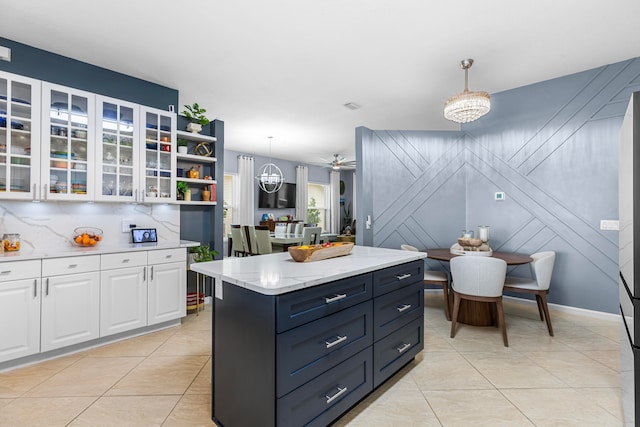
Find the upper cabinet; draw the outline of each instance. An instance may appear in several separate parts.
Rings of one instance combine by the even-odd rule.
[[[144,134],[144,146],[142,152],[140,170],[143,171],[142,186],[145,203],[161,202],[166,203],[176,199],[175,181],[176,160],[175,153],[176,146],[175,113],[145,107],[141,107],[141,115],[144,126],[141,130]]]
[[[93,94],[44,82],[42,86],[42,112],[43,134],[41,149],[41,189],[40,198],[46,200],[69,200],[86,201],[94,199],[94,178],[93,165],[95,141],[93,124],[95,98]]]
[[[40,165],[40,106],[41,82],[36,80],[0,71],[0,199],[29,200],[35,200],[39,197]]]

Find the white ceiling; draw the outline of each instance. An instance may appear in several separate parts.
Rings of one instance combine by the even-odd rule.
[[[352,160],[355,152],[355,127],[362,125],[374,129],[444,130],[459,128],[442,117],[442,105],[447,98],[463,89],[464,74],[458,66],[461,59],[470,57],[476,61],[470,72],[470,89],[497,92],[640,56],[640,1],[636,0],[483,0],[270,0],[188,0],[120,0],[98,1],[76,0],[0,0],[0,36],[180,90],[180,106],[198,101],[211,117],[225,121],[225,149],[265,155],[269,152],[268,136],[273,136],[272,157],[315,163],[337,152]],[[352,101],[363,107],[353,112],[342,105]]]

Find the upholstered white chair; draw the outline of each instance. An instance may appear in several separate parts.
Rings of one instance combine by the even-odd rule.
[[[535,295],[541,322],[546,319],[547,326],[550,336],[554,335],[548,308],[546,297],[549,291],[550,283],[556,255],[554,251],[545,251],[530,255],[533,261],[530,265],[532,278],[525,278],[513,276],[508,276],[505,278],[504,291],[530,294]]]
[[[257,247],[257,254],[268,254],[272,253],[272,247],[270,237],[270,232],[268,226],[255,226],[255,240]]]
[[[245,256],[247,255],[243,241],[247,239],[243,237],[243,232],[241,226],[239,225],[232,224],[230,229],[231,233],[232,243],[232,250],[234,256]]]
[[[321,227],[303,227],[303,238],[302,245],[312,245],[320,243]]]
[[[282,235],[287,234],[288,226],[288,224],[286,223],[280,222],[276,222],[274,232],[277,235]]]
[[[425,285],[438,285],[442,287],[444,298],[444,305],[445,315],[447,320],[451,320],[450,307],[450,302],[448,289],[449,289],[448,277],[447,273],[439,271],[435,271],[424,269],[424,277],[423,281]],[[416,247],[406,244],[402,244],[401,249],[409,251],[419,251]]]
[[[455,337],[457,320],[461,299],[495,303],[498,315],[498,324],[502,330],[504,346],[508,348],[508,342],[502,302],[502,291],[506,274],[507,265],[505,261],[497,258],[480,256],[458,256],[451,259],[450,263],[452,283],[452,289],[454,297],[451,331],[451,338]]]

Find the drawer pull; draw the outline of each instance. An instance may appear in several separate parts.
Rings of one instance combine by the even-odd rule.
[[[332,297],[325,297],[325,303],[327,304],[338,301],[347,297],[347,295],[345,294],[336,294]]]
[[[412,307],[412,305],[410,304],[405,304],[402,306],[396,307],[399,313],[400,312],[406,311],[408,309]]]
[[[325,342],[326,346],[327,350],[328,349],[346,340],[347,340],[347,336],[338,336],[340,335],[336,336],[337,339],[331,342],[327,341]]]
[[[172,257],[172,255],[170,254],[168,255],[166,255],[165,258],[168,259]]]
[[[399,280],[403,280],[408,278],[412,276],[412,275],[408,273],[406,274],[398,275],[395,277]]]
[[[67,267],[70,269],[77,268],[78,265],[76,264],[71,264]]]
[[[410,343],[406,343],[400,346],[395,349],[400,353],[404,352],[406,350],[411,347],[411,345]]]
[[[6,270],[1,272],[0,273],[0,274],[5,275],[10,274],[11,272],[11,270]]]
[[[338,391],[332,396],[325,395],[326,399],[326,403],[329,404],[332,402],[347,391],[347,387],[342,388],[338,387]]]
[[[36,279],[34,279],[34,298],[37,298],[37,284],[38,280]]]

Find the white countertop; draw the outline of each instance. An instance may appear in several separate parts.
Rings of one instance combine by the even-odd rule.
[[[427,253],[362,246],[355,246],[349,255],[319,261],[298,263],[293,260],[287,252],[247,257],[233,257],[218,261],[191,264],[191,270],[216,278],[216,287],[224,281],[267,295],[277,295],[317,285],[424,258]],[[216,297],[220,296],[216,289]]]
[[[126,244],[107,246],[99,244],[93,247],[84,247],[74,246],[50,248],[34,250],[23,250],[12,252],[6,252],[0,253],[0,262],[15,261],[38,259],[94,255],[135,251],[143,251],[164,249],[185,248],[201,245],[197,242],[184,240],[178,240],[154,243],[134,244]]]

